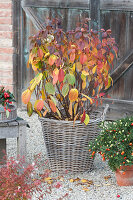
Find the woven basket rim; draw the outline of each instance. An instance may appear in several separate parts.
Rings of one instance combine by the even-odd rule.
[[[61,123],[68,124],[72,124],[73,126],[73,121],[62,120],[52,119],[54,118],[49,119],[51,118],[41,117],[40,116],[38,117],[40,121],[49,121],[47,122],[53,121],[59,124]],[[96,123],[97,121],[97,123],[102,121],[102,117],[98,117],[100,118],[98,118],[94,120],[95,119],[90,119],[89,124],[88,122],[88,126],[90,123]],[[80,124],[81,125],[82,124],[80,120],[76,120],[75,123],[76,124]],[[102,114],[100,115],[102,116]]]
[[[9,109],[10,107],[11,111],[15,111],[17,109],[16,105],[10,104],[9,105]],[[0,113],[4,113],[6,111],[4,110],[2,111],[0,111]],[[2,106],[0,105],[0,107],[4,107]]]

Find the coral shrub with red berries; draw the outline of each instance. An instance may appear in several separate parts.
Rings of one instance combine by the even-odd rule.
[[[89,143],[89,151],[92,151],[92,158],[94,158],[96,153],[100,153],[101,157],[102,155],[102,160],[108,160],[109,167],[114,171],[118,168],[122,166],[129,166],[133,165],[133,117],[126,117],[128,118],[121,119],[114,122],[103,122],[100,126],[102,129],[101,133],[95,140],[95,141]]]
[[[12,111],[9,109],[9,105],[13,103],[11,102],[15,102],[14,95],[8,90],[4,90],[6,89],[2,86],[0,89],[0,103],[4,108],[5,112],[6,110],[10,112]]]

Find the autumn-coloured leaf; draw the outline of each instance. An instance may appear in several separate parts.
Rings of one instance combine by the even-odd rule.
[[[89,72],[84,70],[82,72],[83,75],[88,76],[89,74]]]
[[[87,125],[88,124],[90,119],[87,113],[85,117],[84,124]]]
[[[62,82],[64,79],[64,70],[61,68],[59,71],[58,78],[59,82]]]
[[[36,100],[34,105],[34,109],[37,111],[41,111],[43,108],[44,104],[43,100]]]
[[[69,113],[72,117],[72,102],[70,101],[69,109]]]
[[[34,78],[33,81],[30,87],[30,90],[32,93],[37,85],[36,81],[35,80]]]
[[[69,91],[69,84],[64,84],[62,88],[62,94],[65,98],[66,97]]]
[[[24,104],[28,104],[29,100],[30,102],[31,95],[31,91],[29,89],[25,90],[22,94],[22,98],[21,96],[22,99],[22,101]]]
[[[49,104],[52,111],[55,113],[57,110],[55,103],[51,100],[49,100]]]
[[[62,90],[64,83],[62,81],[60,85],[60,89],[62,92]]]
[[[56,67],[53,72],[53,85],[55,85],[57,83],[58,79],[58,77],[59,71]]]
[[[108,84],[106,85],[105,90],[109,88],[111,86],[111,82],[113,86],[113,81],[111,77],[109,75],[108,77]]]
[[[71,179],[68,181],[73,182],[74,182],[74,179]]]
[[[47,92],[50,94],[54,95],[55,93],[55,89],[52,83],[49,82],[45,84],[46,93]]]
[[[82,66],[80,62],[76,62],[76,69],[80,72],[82,70]]]
[[[70,56],[70,62],[73,63],[75,59],[75,53],[71,53]]]
[[[99,97],[103,97],[105,94],[106,93],[101,93],[100,92]]]
[[[86,95],[82,93],[82,96],[87,97],[85,98],[89,99],[90,103],[93,103],[92,99]]]
[[[71,89],[69,92],[69,100],[72,102],[76,101],[78,97],[78,90],[76,89]]]
[[[27,63],[27,68],[29,68],[29,59]]]
[[[38,73],[35,77],[34,79],[35,79],[37,86],[39,84],[43,76],[43,74],[42,73]]]
[[[67,79],[69,84],[73,86],[74,85],[76,80],[75,81],[75,76],[72,74],[68,74]]]
[[[85,109],[81,118],[81,123],[83,123],[85,119],[86,116]]]
[[[95,94],[95,90],[93,88],[92,95],[93,97]]]
[[[97,67],[96,65],[94,68],[93,66],[92,73],[95,74]]]
[[[55,55],[51,55],[49,58],[48,63],[50,63],[48,64],[52,66],[55,62],[57,58],[56,57]]]
[[[30,102],[28,102],[27,107],[27,113],[29,117],[32,115],[33,111],[32,103]]]
[[[42,60],[43,56],[43,50],[39,48],[37,52],[38,53],[38,57]]]
[[[56,110],[56,111],[60,119],[61,119],[61,114],[59,110],[58,109],[57,107]]]
[[[43,114],[43,117],[45,117],[48,111],[49,110],[45,110]]]
[[[83,187],[84,192],[85,191],[89,191],[90,190],[86,187]]]
[[[43,87],[41,91],[42,95],[42,100],[45,101],[46,97],[44,90],[44,89]]]
[[[42,116],[41,112],[36,110],[37,113],[41,118]]]
[[[82,82],[82,89],[85,89],[86,87],[86,80]]]
[[[80,62],[82,66],[86,61],[87,63],[87,55],[83,53],[80,55]]]
[[[35,71],[37,71],[37,67],[36,66],[32,64],[32,67],[33,71],[37,72]]]

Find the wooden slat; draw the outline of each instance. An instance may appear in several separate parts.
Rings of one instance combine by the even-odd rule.
[[[48,1],[44,0],[23,0],[22,2],[24,7],[47,7],[62,8],[71,8],[69,7],[73,8],[88,9],[89,9],[89,0],[83,0],[85,1],[77,0],[46,0]]]
[[[115,120],[126,117],[127,116],[133,116],[133,101],[122,100],[116,99],[104,99],[104,104],[109,104],[109,109],[107,113],[106,120]]]
[[[113,80],[114,84],[127,70],[131,67],[132,67],[133,63],[133,49],[128,55],[126,58],[124,58],[117,68],[112,72],[111,76]]]
[[[100,0],[100,9],[107,10],[120,10],[133,11],[133,0]]]
[[[100,24],[100,1],[98,0],[90,0],[90,12],[91,24],[91,28],[94,30],[99,30]]]

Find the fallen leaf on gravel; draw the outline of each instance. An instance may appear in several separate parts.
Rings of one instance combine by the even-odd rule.
[[[111,176],[109,174],[108,176],[104,176],[104,179],[107,180],[111,178]]]
[[[89,181],[85,179],[82,179],[81,182],[83,183],[87,183]]]
[[[81,188],[85,191],[89,191],[89,189],[85,187]]]
[[[101,187],[101,185],[98,185],[94,184],[94,186],[99,187]]]
[[[68,181],[73,182],[74,182],[74,179],[71,179]]]
[[[71,188],[67,189],[70,191],[73,191],[73,189]]]

